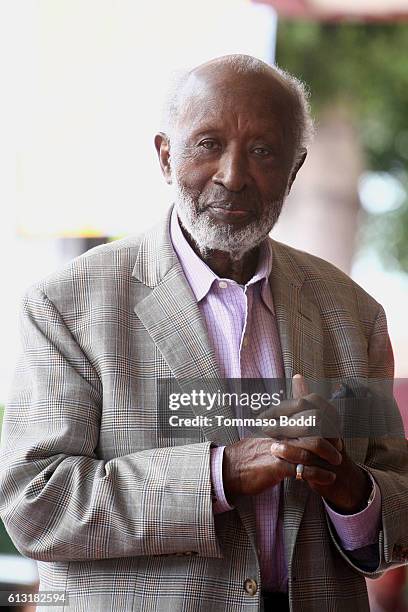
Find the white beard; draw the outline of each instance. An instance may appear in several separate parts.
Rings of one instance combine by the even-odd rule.
[[[173,190],[177,214],[183,226],[194,241],[201,255],[206,256],[211,249],[227,252],[233,260],[241,260],[244,254],[258,246],[268,235],[277,221],[285,199],[271,202],[269,206],[264,207],[261,217],[252,221],[245,226],[236,228],[231,224],[217,223],[206,210],[200,210],[199,194],[192,194],[181,185],[175,172],[173,172]]]

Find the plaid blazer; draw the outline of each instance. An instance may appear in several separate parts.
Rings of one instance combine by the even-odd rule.
[[[185,612],[262,611],[260,577],[251,497],[242,498],[235,510],[216,516],[212,513],[209,453],[211,443],[226,444],[239,440],[235,428],[201,429],[189,437],[172,439],[162,429],[156,400],[158,381],[163,378],[217,378],[219,374],[204,322],[169,239],[169,213],[164,221],[143,236],[131,237],[95,248],[31,288],[24,297],[21,317],[23,350],[4,420],[0,469],[0,513],[12,540],[23,555],[38,560],[42,591],[68,591],[69,603],[64,607],[38,607],[38,611]],[[392,377],[392,356],[382,307],[343,273],[322,260],[274,241],[271,283],[287,378],[298,372],[307,377]],[[284,482],[283,504],[285,549],[289,568],[289,598],[293,612],[369,611],[364,576],[374,575],[360,570],[337,544],[319,497],[305,483],[289,479]],[[407,562],[408,555],[407,456],[404,439],[362,439],[346,442],[350,455],[368,468],[381,488],[383,504],[382,529],[379,540],[381,569]],[[247,577],[256,581],[258,588],[251,596],[243,587]]]

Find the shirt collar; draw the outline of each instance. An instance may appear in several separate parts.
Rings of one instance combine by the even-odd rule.
[[[198,302],[204,298],[210,290],[212,285],[215,280],[221,280],[194,251],[186,239],[180,227],[175,205],[171,214],[170,231],[170,235],[173,246],[180,262],[188,282]],[[272,297],[268,281],[272,267],[272,250],[270,242],[267,238],[260,244],[260,254],[257,267],[254,275],[248,282],[246,286],[254,284],[261,281],[261,295],[263,300],[270,310],[274,313]],[[232,279],[224,279],[230,282]]]

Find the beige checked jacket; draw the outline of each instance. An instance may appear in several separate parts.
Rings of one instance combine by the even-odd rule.
[[[159,379],[174,377],[183,385],[183,378],[217,378],[219,374],[200,311],[173,250],[169,236],[169,215],[150,232],[95,248],[27,291],[22,308],[22,353],[4,420],[0,462],[0,514],[12,539],[21,553],[38,561],[42,591],[68,591],[69,603],[63,607],[41,607],[37,611],[102,612],[257,612],[262,610],[254,515],[250,498],[242,498],[235,510],[216,516],[212,513],[209,452],[211,442],[224,445],[238,440],[238,433],[232,427],[196,430],[190,437],[171,439],[158,415],[157,388]],[[384,313],[380,305],[345,275],[325,261],[273,241],[272,291],[287,378],[298,372],[307,377],[390,377],[394,372]],[[292,612],[365,612],[369,610],[363,571],[354,565],[336,542],[319,496],[304,482],[285,480],[283,500],[285,549],[289,568],[289,597]],[[382,570],[408,561],[408,502],[407,453],[404,439],[360,439],[346,442],[350,456],[370,469],[382,492],[382,528],[378,544]],[[249,595],[243,585],[248,577],[258,586]]]

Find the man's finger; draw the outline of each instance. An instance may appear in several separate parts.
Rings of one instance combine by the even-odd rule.
[[[303,480],[307,481],[313,484],[327,486],[333,484],[336,478],[336,474],[335,473],[320,467],[304,465],[303,472]],[[274,473],[275,479],[278,475],[279,479],[296,477],[296,464],[287,462],[287,461],[277,456],[274,456],[270,466],[271,471]]]
[[[327,439],[316,437],[306,437],[290,440],[290,444],[293,446],[302,448],[310,453],[315,457],[317,457],[333,465],[340,465],[342,462],[342,455]],[[301,460],[300,463],[304,463]]]
[[[274,440],[271,445],[270,450],[271,454],[279,457],[287,461],[295,464],[300,463],[307,465],[319,465],[322,460],[330,464],[338,466],[342,461],[342,455],[326,440],[322,438],[301,438],[298,440]]]
[[[314,484],[327,486],[333,484],[336,479],[336,473],[318,467],[312,466],[304,466],[303,475],[303,479]],[[296,476],[296,466],[293,466],[294,470],[294,476]]]
[[[261,418],[270,419],[274,418],[278,420],[280,416],[284,416],[291,417],[299,413],[314,408],[309,403],[306,398],[301,398],[301,404],[299,399],[282,400],[282,402],[277,406],[269,408],[258,414],[256,416]]]
[[[309,391],[307,383],[303,376],[299,374],[295,374],[292,381],[292,395],[294,399],[299,399],[307,395],[308,395]]]

